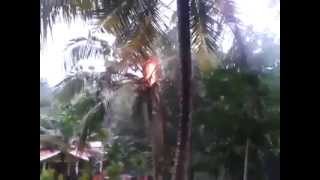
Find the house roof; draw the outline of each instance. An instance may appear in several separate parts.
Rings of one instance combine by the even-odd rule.
[[[74,149],[68,150],[68,154],[76,158],[81,159],[87,161],[89,161],[90,157],[95,156],[95,157],[98,156],[99,157],[103,155],[103,146],[101,142],[97,141],[93,142],[89,142],[90,148],[85,148],[84,150],[80,151],[74,147]],[[40,147],[40,161],[43,161],[55,156],[61,153],[61,150],[41,149],[41,145]]]
[[[48,159],[57,155],[62,151],[56,150],[40,150],[40,161],[42,161]]]
[[[70,154],[75,157],[86,161],[89,161],[89,159],[91,156],[91,154],[85,151],[82,151],[82,152],[78,150],[73,150],[69,151],[69,153]]]
[[[70,150],[69,149],[68,154],[73,156],[73,157],[87,161],[89,161],[89,158],[93,155],[87,150],[81,151],[74,149],[76,150]],[[40,150],[40,161],[43,161],[53,157],[56,156],[62,152],[58,150]]]

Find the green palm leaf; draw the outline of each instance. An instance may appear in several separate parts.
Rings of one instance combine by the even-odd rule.
[[[68,103],[78,94],[83,90],[84,86],[84,78],[76,75],[74,76],[70,76],[66,78],[60,83],[57,85],[56,86],[55,92],[55,96],[60,102],[64,103]]]
[[[220,42],[222,33],[228,23],[234,22],[234,8],[233,1],[227,0],[214,1],[212,0],[191,0],[191,37],[192,45],[198,60],[200,68],[203,72],[207,72],[218,65],[219,62],[217,57],[219,53],[219,47],[218,42]]]
[[[80,136],[80,142],[79,147],[82,148],[84,147],[86,142],[88,138],[92,133],[92,132],[97,131],[101,129],[101,125],[104,119],[103,117],[104,117],[105,110],[102,102],[98,102],[94,107],[90,109],[90,111],[85,114],[81,121],[82,123],[81,127],[82,127],[81,133]]]
[[[120,1],[110,1],[110,6],[113,10],[109,12],[101,23],[103,29],[117,37],[116,44],[117,46],[129,48],[131,52],[132,50],[131,55],[135,55],[146,56],[148,52],[153,51],[152,45],[153,41],[156,36],[164,34],[163,29],[165,26],[159,14],[159,7],[158,9],[159,1],[157,0],[140,0],[136,1],[126,0]]]

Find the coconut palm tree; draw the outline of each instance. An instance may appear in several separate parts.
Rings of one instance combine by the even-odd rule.
[[[188,179],[188,175],[190,171],[191,144],[191,121],[190,117],[191,113],[191,91],[190,93],[191,85],[191,52],[190,26],[190,20],[189,22],[190,14],[189,15],[190,7],[188,1],[177,0],[178,24],[179,46],[182,80],[182,86],[181,115],[181,119],[179,119],[179,125],[177,137],[177,145],[175,161],[175,170],[172,179],[175,180],[184,179]]]
[[[76,119],[80,120],[80,130],[81,128],[80,137],[80,146],[85,144],[86,140],[94,133],[102,130],[102,122],[104,121],[106,112],[108,110],[110,97],[111,99],[113,94],[104,94],[107,90],[100,85],[105,83],[103,83],[105,74],[90,72],[79,71],[74,74],[69,76],[56,86],[55,92],[55,96],[59,103],[72,107],[72,111],[75,115]]]
[[[181,118],[179,124],[177,145],[175,167],[175,172],[172,178],[177,180],[182,179],[190,179],[191,142],[191,102],[191,95],[190,91],[191,85],[191,52],[190,41],[193,37],[194,44],[201,48],[206,52],[209,50],[216,50],[215,45],[221,31],[223,23],[235,23],[236,19],[234,16],[234,10],[233,1],[226,0],[224,1],[196,1],[191,1],[191,8],[188,1],[179,0],[177,1],[178,15],[178,25],[179,34],[181,70],[182,78],[182,98],[181,105],[182,103]],[[196,34],[194,37],[190,36],[190,23],[189,19],[190,17],[194,20],[192,25],[193,29],[192,34]],[[216,19],[213,17],[219,13],[223,14],[220,19]],[[189,15],[190,8],[193,14]],[[219,27],[214,28],[214,24]]]
[[[76,138],[78,142],[79,148],[83,148],[86,144],[87,140],[98,137],[102,138],[105,130],[101,127],[108,105],[105,98],[101,98],[102,95],[99,90],[99,86],[95,86],[96,81],[95,79],[101,74],[94,74],[83,72],[79,72],[68,77],[56,86],[54,90],[54,96],[51,102],[55,109],[49,116],[41,115],[40,117],[40,121],[42,125],[40,128],[45,136],[40,137],[49,144],[51,140],[48,137],[57,135],[62,137],[61,141],[57,142],[54,137],[51,144],[64,144],[64,149],[70,145],[70,140]]]

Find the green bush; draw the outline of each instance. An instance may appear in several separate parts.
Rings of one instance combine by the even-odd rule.
[[[123,163],[119,162],[115,163],[117,162],[113,162],[108,166],[107,171],[107,175],[111,178],[109,179],[114,180],[119,179],[119,177],[121,173],[122,172],[124,167]]]
[[[44,169],[40,175],[40,180],[54,180],[54,175],[55,171],[52,169]]]
[[[90,176],[88,172],[83,172],[83,173],[80,178],[80,180],[90,180]]]
[[[90,166],[89,165],[85,165],[81,171],[81,175],[79,179],[82,180],[90,180],[91,170]]]

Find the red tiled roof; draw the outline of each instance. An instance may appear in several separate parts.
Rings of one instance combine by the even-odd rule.
[[[68,152],[75,157],[88,161],[89,161],[89,159],[91,156],[91,154],[85,151],[82,151],[82,152],[78,150],[72,150]]]
[[[40,150],[40,161],[42,161],[48,159],[57,155],[62,151],[56,150]]]
[[[89,158],[96,155],[97,153],[99,154],[103,154],[103,147],[101,143],[102,142],[90,142],[90,147],[89,149],[87,148],[81,151],[75,148],[71,150],[68,151],[69,154],[76,158],[83,159],[81,160],[89,161]],[[62,151],[57,150],[41,149],[40,150],[40,161],[46,160],[59,154]]]

